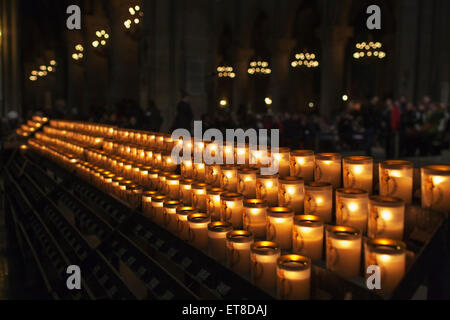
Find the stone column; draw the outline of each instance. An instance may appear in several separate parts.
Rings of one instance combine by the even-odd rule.
[[[237,48],[235,57],[235,61],[236,77],[234,80],[235,81],[233,89],[233,98],[234,110],[236,111],[240,104],[244,104],[248,107],[248,103],[249,95],[248,97],[249,81],[248,68],[251,57],[254,55],[254,50],[249,48]]]

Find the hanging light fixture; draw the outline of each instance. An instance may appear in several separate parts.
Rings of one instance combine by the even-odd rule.
[[[236,75],[232,66],[223,64],[217,67],[217,76],[220,78],[231,78],[231,79],[235,78]]]
[[[251,75],[267,75],[271,74],[272,71],[270,67],[269,62],[263,59],[254,59],[256,60],[252,60],[249,64],[248,73]]]
[[[77,44],[75,47],[75,51],[72,55],[72,59],[76,61],[82,60],[84,56],[83,51],[84,53],[84,48],[81,44]]]
[[[126,30],[127,31],[134,31],[136,30],[132,30],[134,25],[134,29],[136,29],[141,22],[141,20],[144,15],[144,14],[139,5],[134,5],[136,6],[129,7],[128,11],[130,16],[123,23]]]
[[[291,67],[294,68],[303,68],[301,67],[308,68],[315,68],[319,67],[319,62],[316,53],[307,51],[308,50],[304,50],[301,52],[299,52],[295,54],[294,58],[291,62]]]
[[[371,41],[369,42],[359,42],[355,44],[355,49],[356,49],[353,54],[353,58],[356,60],[365,60],[370,59],[375,60],[381,60],[385,58],[386,58],[386,52],[382,50],[383,46],[381,42],[375,42]]]
[[[95,48],[101,48],[106,46],[108,42],[109,36],[109,34],[104,30],[97,30],[95,34],[96,35],[96,39],[92,42],[92,46]]]
[[[27,78],[31,81],[36,81],[40,78],[44,78],[45,77],[50,73],[55,72],[57,64],[55,60],[50,60],[48,65],[41,65],[37,68],[32,70],[30,76]]]

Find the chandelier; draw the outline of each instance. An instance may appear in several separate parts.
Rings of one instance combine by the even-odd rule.
[[[268,62],[264,60],[252,60],[249,65],[248,72],[250,75],[254,75],[258,74],[265,75],[271,74],[271,70],[269,66],[269,62]]]
[[[217,74],[219,78],[235,78],[236,75],[232,66],[222,65],[217,67]]]
[[[312,53],[305,51],[300,53],[295,54],[295,58],[291,63],[291,67],[294,68],[302,67],[311,68],[316,68],[319,66],[319,62],[317,59],[317,55],[314,53]]]
[[[57,63],[56,62],[55,60],[50,60],[49,64],[47,65],[43,65],[39,66],[38,70],[33,70],[31,71],[31,75],[29,76],[29,80],[35,82],[33,81],[37,81],[39,78],[43,78],[47,76],[49,74],[47,73],[55,72]]]
[[[382,49],[382,43],[380,42],[374,42],[370,41],[372,42],[366,42],[356,43],[355,48],[357,49],[353,54],[353,58],[357,60],[366,59],[370,58],[371,59],[383,59],[386,57],[386,53]]]
[[[109,34],[104,30],[98,30],[97,32],[96,30],[96,35],[97,39],[92,42],[92,46],[95,48],[98,48],[105,47],[109,38]]]
[[[137,6],[131,7],[130,6],[129,11],[130,17],[126,20],[124,21],[124,25],[126,29],[127,30],[131,30],[131,28],[134,24],[137,27],[141,21],[140,19],[143,17],[143,13],[141,10],[140,6],[136,5]]]
[[[77,44],[75,47],[75,51],[72,55],[73,60],[78,61],[82,59],[83,59],[84,55],[83,54],[84,48],[81,44]]]

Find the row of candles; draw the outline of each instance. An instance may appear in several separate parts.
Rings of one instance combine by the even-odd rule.
[[[122,158],[100,150],[87,149],[85,153],[87,162],[80,160],[74,162],[73,157],[56,157],[76,169],[78,174],[105,190],[137,207],[141,202],[143,212],[155,222],[200,249],[209,249],[213,256],[222,252],[220,261],[226,261],[231,268],[241,274],[251,273],[253,281],[264,289],[278,288],[278,297],[283,298],[306,298],[309,294],[310,260],[320,260],[323,254],[324,234],[327,267],[343,277],[349,278],[360,274],[362,235],[366,230],[368,220],[368,238],[365,242],[365,265],[375,264],[380,266],[386,276],[382,280],[383,292],[391,292],[402,278],[405,270],[405,246],[402,242],[405,206],[406,200],[387,196],[369,196],[369,191],[353,188],[336,189],[336,218],[338,226],[324,226],[332,220],[333,187],[331,183],[306,181],[297,177],[260,176],[256,168],[232,167],[237,183],[222,185],[221,180],[229,181],[228,166],[216,168],[220,173],[219,185],[210,185],[186,177],[196,177],[195,170],[189,171],[181,165],[183,176],[146,166],[141,166]],[[434,183],[444,181],[437,173],[449,168],[441,166],[423,168],[421,173]],[[45,149],[46,145],[33,140],[33,144]],[[322,204],[327,204],[326,212],[318,211]],[[245,183],[249,182],[248,174],[255,183],[247,187]],[[267,192],[267,187],[275,187],[276,193]],[[158,190],[144,191],[139,185]],[[216,248],[221,238],[222,251]],[[212,229],[222,230],[220,237]],[[280,254],[290,251],[294,253],[284,256]],[[237,263],[234,254],[240,257]],[[294,216],[299,213],[306,213],[300,216]],[[300,278],[305,281],[296,283]],[[51,153],[55,153],[55,149],[51,148]]]
[[[28,138],[29,137],[36,132],[41,128],[48,122],[48,118],[39,116],[34,116],[29,120],[18,128],[16,129],[16,133],[20,136],[24,138]]]

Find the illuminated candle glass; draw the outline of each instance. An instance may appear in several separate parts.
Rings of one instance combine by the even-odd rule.
[[[316,155],[315,160],[315,182],[327,182],[332,184],[334,188],[339,188],[341,185],[341,178],[342,174],[341,169],[341,155],[334,153],[322,153]]]
[[[210,216],[205,213],[193,213],[188,215],[189,235],[189,243],[193,246],[200,250],[204,250],[208,248],[208,226],[211,222]]]
[[[151,169],[149,172],[149,176],[150,188],[153,189],[158,189],[160,184],[159,181],[159,174],[162,172],[158,169]]]
[[[222,188],[230,192],[237,192],[238,178],[237,179],[238,171],[237,166],[221,166],[221,188]]]
[[[350,226],[354,227],[358,229],[363,233],[367,231],[368,215],[369,197],[367,192],[360,189],[343,188],[336,190],[336,223],[339,225]]]
[[[158,188],[159,192],[165,195],[168,195],[169,193],[167,182],[167,178],[168,176],[174,174],[171,172],[163,171],[165,172],[160,172],[158,176],[159,180],[159,186]]]
[[[151,215],[153,222],[161,226],[164,226],[164,201],[168,198],[164,195],[159,194],[152,197],[152,213]]]
[[[256,167],[265,166],[270,164],[270,152],[267,147],[263,149],[264,148],[258,147],[252,147],[250,150],[250,163],[251,165]]]
[[[165,152],[171,153],[173,148],[174,147],[176,142],[173,140],[171,134],[166,134],[164,137],[164,148]]]
[[[240,230],[235,230],[227,233],[227,261],[228,265],[232,270],[238,274],[243,275],[250,273],[251,260],[250,255],[250,248],[254,241],[254,238],[252,233],[248,231]]]
[[[158,134],[156,134],[156,138],[155,140],[156,144],[156,148],[161,149],[163,149],[164,145],[164,134],[160,133]]]
[[[278,202],[280,206],[287,207],[291,208],[296,214],[303,213],[304,211],[304,200],[305,202],[304,193],[304,181],[302,178],[294,177],[279,178],[279,183]]]
[[[164,171],[166,171],[175,172],[177,169],[177,164],[172,160],[172,156],[171,153],[163,153],[162,156],[162,162],[161,164]]]
[[[147,165],[151,165],[152,164],[153,154],[153,150],[149,149],[145,149],[144,154],[145,152],[145,156],[144,161]]]
[[[177,233],[176,233],[179,238],[185,241],[189,241],[189,230],[188,217],[189,215],[194,213],[198,213],[198,210],[192,207],[188,206],[181,206],[176,209],[177,219]]]
[[[207,197],[206,192],[208,185],[205,183],[196,183],[192,185],[191,195],[192,193],[192,206],[196,208],[201,212],[206,213],[207,209]]]
[[[264,200],[267,202],[268,206],[273,207],[278,205],[278,174],[274,175],[257,175],[256,186],[256,198]]]
[[[324,225],[320,217],[311,215],[299,215],[294,218],[293,245],[293,252],[310,258],[314,261],[318,261],[322,259],[324,236]]]
[[[277,295],[278,299],[287,300],[310,300],[311,284],[311,260],[310,258],[295,254],[290,254],[279,257],[277,261]]]
[[[222,149],[222,145],[218,146],[220,145],[216,142],[214,141],[207,141],[206,143],[205,141],[205,146],[203,154],[204,159],[202,160],[207,164],[211,164],[216,163],[216,159],[220,159],[219,163],[218,164],[218,165],[222,163],[221,159],[223,159]]]
[[[204,163],[193,163],[193,177],[195,180],[203,182],[206,181],[206,167]]]
[[[328,226],[326,234],[326,264],[327,268],[344,278],[352,278],[360,275],[361,259],[362,239],[361,232],[357,229],[353,227],[343,226]]]
[[[229,146],[225,141],[222,148],[223,158],[223,163],[228,164],[235,164],[235,158],[234,154],[235,154],[234,148],[234,144],[231,144],[231,142]]]
[[[148,191],[144,191],[142,197],[142,211],[143,215],[149,218],[149,219],[153,219],[153,212],[152,201],[152,197],[158,195],[157,191],[151,190],[146,190]]]
[[[267,215],[268,206],[266,201],[261,199],[246,199],[244,202],[243,225],[245,230],[250,231],[254,234],[255,238],[259,239],[263,239],[266,235],[266,231]]]
[[[221,218],[221,202],[220,195],[226,191],[223,188],[209,187],[206,192],[207,194],[207,208],[206,212],[211,216],[211,220],[214,221],[219,221]]]
[[[127,195],[127,202],[130,204],[131,208],[136,209],[140,207],[141,203],[142,195],[143,191],[143,187],[138,185],[132,184],[134,185],[131,185]]]
[[[132,179],[133,163],[134,162],[129,161],[125,163],[123,169],[123,174],[126,179]]]
[[[206,165],[206,183],[214,187],[220,187],[220,176],[221,174],[220,165],[216,164],[212,165]]]
[[[361,189],[366,191],[370,194],[372,194],[373,180],[373,158],[364,156],[351,156],[343,159],[343,182],[344,188],[352,188]]]
[[[290,176],[295,176],[301,178],[303,178],[305,182],[310,182],[314,181],[314,172],[315,160],[314,151],[310,150],[295,150],[291,152],[290,159]]]
[[[165,200],[164,203],[164,210],[163,225],[165,229],[174,234],[178,233],[177,232],[177,220],[176,209],[181,205],[179,201],[175,200]]]
[[[184,205],[188,206],[192,205],[192,186],[195,182],[195,180],[191,179],[185,179],[180,181],[180,187],[179,185],[180,191],[180,198]]]
[[[258,242],[254,242],[251,246],[251,278],[254,284],[260,288],[264,290],[270,291],[276,288],[277,282],[277,261],[281,254],[281,250],[280,249],[275,242],[265,241]]]
[[[421,169],[421,186],[422,208],[429,208],[436,211],[446,212],[450,212],[450,166],[446,165],[430,165],[432,166],[427,166]]]
[[[403,239],[405,212],[405,204],[403,200],[399,198],[388,197],[384,196],[371,196],[369,203],[369,210],[368,233],[368,238],[388,238],[401,240]]]
[[[275,153],[275,149],[273,149],[271,153],[272,161],[274,161],[274,163],[278,163],[278,171],[279,177],[283,178],[286,177],[290,176],[290,154],[291,150],[288,148],[282,148],[280,147]]]
[[[413,186],[413,165],[410,161],[394,160],[389,160],[380,163],[379,170],[379,177],[380,195],[400,198],[404,200],[406,204],[411,204],[412,200]]]
[[[266,230],[267,240],[276,242],[282,250],[290,250],[292,247],[292,237],[294,217],[294,212],[292,209],[285,207],[273,207],[268,209],[267,214],[267,221]]]
[[[153,153],[153,160],[151,165],[156,168],[163,170],[162,161],[162,155],[160,150],[155,150]]]
[[[221,199],[221,220],[232,224],[233,228],[238,229],[242,228],[243,222],[243,195],[239,193],[223,193],[220,195]]]
[[[171,174],[173,175],[168,175],[166,178],[166,182],[168,193],[168,195],[171,199],[176,200],[180,199],[180,180],[181,176],[179,175]]]
[[[194,138],[193,141],[194,150],[193,148],[194,156],[195,157],[196,156],[199,163],[204,163],[203,155],[204,155],[205,146],[207,142],[203,141],[204,140]],[[195,177],[195,172],[194,173],[194,178],[196,178],[198,181],[199,179]],[[194,163],[194,171],[195,169],[195,161]]]
[[[406,265],[406,245],[401,241],[383,238],[379,238],[375,239],[366,239],[365,244],[365,271],[370,265],[375,265],[380,268],[381,284],[381,288],[379,291],[384,295],[388,295],[392,294],[405,275]]]
[[[244,165],[249,164],[249,146],[246,144],[240,143],[236,143],[234,150],[235,152],[235,163],[238,165]]]
[[[151,186],[150,180],[149,177],[149,173],[152,169],[152,167],[143,165],[143,166],[140,167],[138,181],[140,185],[147,188]]]
[[[155,148],[157,147],[156,140],[156,135],[154,134],[150,134],[147,136],[148,144],[151,148]]]
[[[328,183],[309,182],[305,184],[305,202],[304,209],[306,215],[315,215],[320,217],[324,223],[332,223],[333,193],[333,189],[332,185]]]
[[[239,193],[243,194],[245,198],[256,198],[256,177],[258,173],[258,169],[254,168],[241,168],[238,172],[238,185],[237,189]]]
[[[233,230],[232,224],[225,222],[217,221],[209,224],[208,227],[209,249],[209,255],[219,262],[225,262],[226,260],[227,242],[226,237],[227,233]]]
[[[180,163],[181,175],[185,178],[193,178],[193,162],[192,158],[185,160],[182,157],[181,159],[181,165]]]

